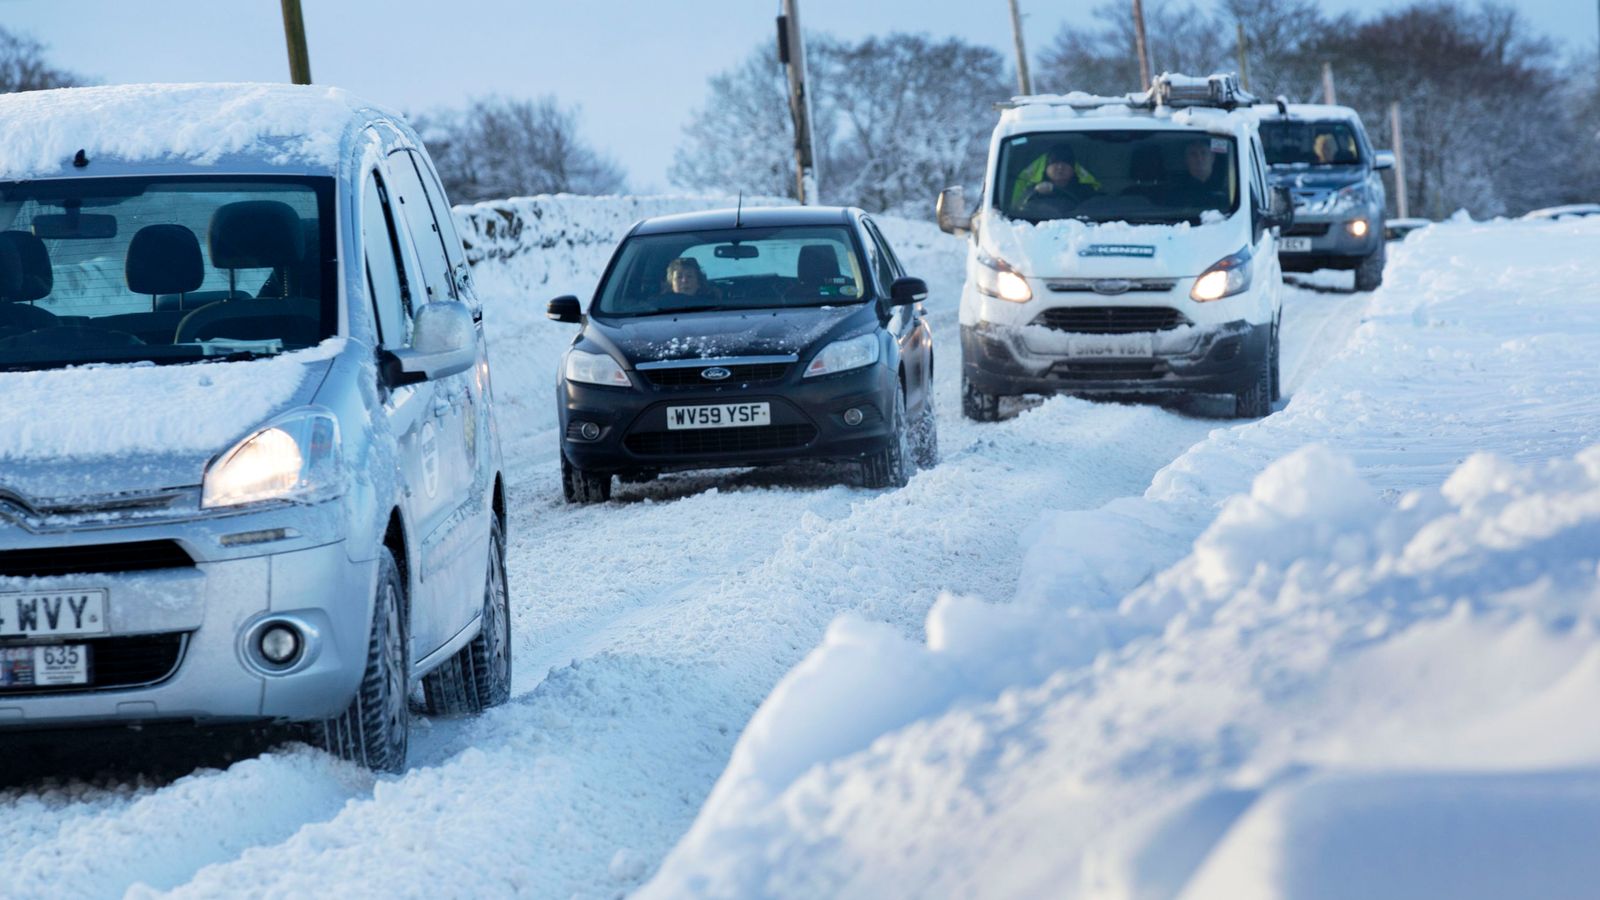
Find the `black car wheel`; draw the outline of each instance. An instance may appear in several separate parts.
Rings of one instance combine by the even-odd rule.
[[[892,437],[887,446],[881,450],[866,457],[862,462],[863,483],[866,487],[876,489],[905,486],[909,481],[911,457],[911,449],[903,389],[897,391],[892,422]]]
[[[454,656],[422,679],[427,712],[438,715],[456,715],[474,713],[502,704],[509,699],[511,680],[510,615],[504,560],[505,552],[503,528],[497,517],[491,517],[491,539],[480,632]]]
[[[568,502],[582,504],[604,502],[610,500],[612,488],[612,475],[589,472],[572,465],[563,452],[561,459],[561,470],[564,499]]]
[[[962,405],[963,413],[968,419],[981,422],[991,422],[998,421],[1000,417],[999,407],[1000,399],[999,395],[985,393],[977,389],[964,375],[962,381]]]
[[[916,466],[920,469],[930,469],[937,465],[939,458],[937,423],[932,392],[930,384],[925,396],[923,406],[911,428],[911,437],[912,453]]]
[[[1381,286],[1386,258],[1386,245],[1380,242],[1376,250],[1361,260],[1356,269],[1355,280],[1355,287],[1357,291],[1370,292]]]
[[[374,604],[367,662],[358,690],[349,707],[342,713],[313,727],[313,740],[326,751],[380,773],[404,771],[409,739],[410,713],[407,688],[409,664],[402,613],[403,586],[393,554],[386,547],[381,550],[379,575]]]

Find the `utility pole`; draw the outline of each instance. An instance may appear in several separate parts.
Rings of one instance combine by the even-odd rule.
[[[1398,217],[1409,218],[1409,206],[1405,168],[1401,119],[1401,108],[1399,102],[1392,102],[1390,106],[1390,122],[1392,134],[1391,142],[1395,158],[1394,175],[1396,187]]]
[[[1324,102],[1329,105],[1337,105],[1333,73],[1330,62],[1324,62],[1322,72],[1322,77],[1324,98]]]
[[[300,0],[281,0],[281,5],[287,44],[291,81],[295,84],[307,85],[312,84],[305,32]]]
[[[796,197],[802,205],[816,204],[818,196],[810,98],[805,83],[805,52],[797,6],[798,0],[782,0],[783,14],[778,17],[779,59],[786,67],[791,117],[794,127],[796,172]]]
[[[1142,89],[1148,90],[1152,83],[1152,76],[1148,53],[1146,32],[1141,0],[1132,0],[1135,35],[1135,42],[1139,65],[1142,84]]]
[[[1237,45],[1237,53],[1240,82],[1245,91],[1250,91],[1250,86],[1247,58],[1247,38],[1242,21],[1236,23]]]
[[[1015,44],[1019,90],[1022,95],[1032,95],[1032,90],[1027,55],[1025,49],[1021,18],[1018,6],[1018,0],[1009,0],[1009,4]]]

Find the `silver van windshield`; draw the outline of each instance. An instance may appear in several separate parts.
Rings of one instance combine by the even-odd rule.
[[[1209,211],[1228,215],[1238,208],[1240,192],[1236,141],[1231,137],[1191,131],[1157,130],[1105,130],[1023,134],[1002,143],[993,204],[1007,217],[1035,222],[1058,219],[1153,224],[1199,223]]]

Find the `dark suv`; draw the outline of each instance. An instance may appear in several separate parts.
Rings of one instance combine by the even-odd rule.
[[[937,460],[937,438],[930,390],[933,364],[931,334],[920,307],[927,288],[921,279],[908,277],[876,225],[858,209],[794,207],[716,211],[651,219],[636,225],[619,245],[585,314],[577,297],[563,296],[550,302],[549,318],[584,325],[562,360],[558,389],[564,495],[570,503],[609,500],[614,476],[643,481],[669,470],[754,466],[797,459],[857,461],[868,487],[903,486],[913,466],[931,466]]]

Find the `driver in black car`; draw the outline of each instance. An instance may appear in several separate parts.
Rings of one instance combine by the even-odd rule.
[[[687,257],[679,257],[669,261],[664,278],[664,290],[657,300],[673,302],[686,298],[720,299],[720,294],[707,280],[697,260]]]

